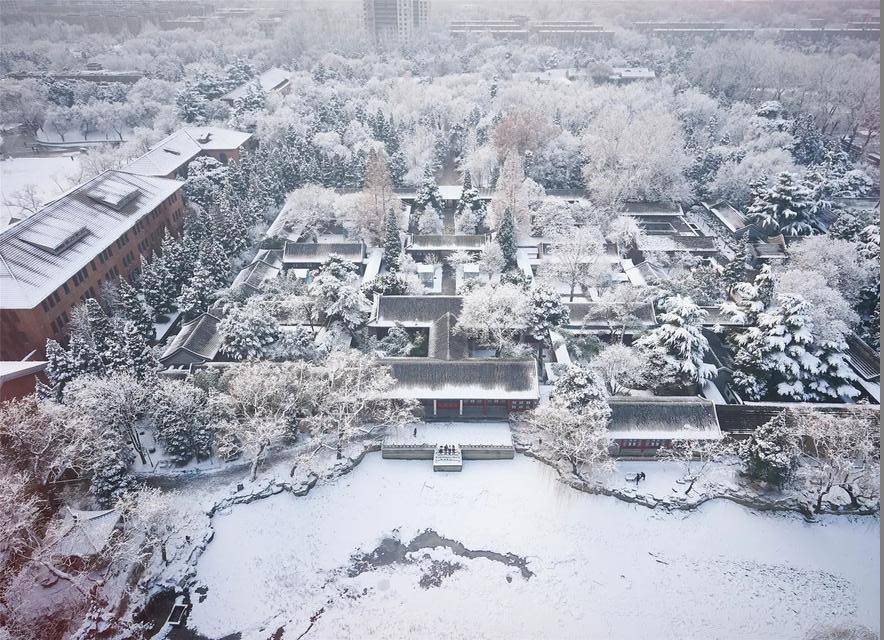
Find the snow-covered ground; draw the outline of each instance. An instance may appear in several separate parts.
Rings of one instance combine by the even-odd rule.
[[[17,195],[31,185],[35,186],[37,199],[41,204],[70,189],[79,180],[81,173],[79,153],[69,153],[64,155],[12,158],[0,161],[0,228],[7,226],[11,217],[21,212],[21,207],[11,204],[9,200],[16,200]]]
[[[215,538],[197,564],[197,581],[209,589],[202,602],[196,602],[187,626],[212,638],[243,631],[242,639],[265,638],[285,626],[284,637],[327,638],[375,637],[518,638],[802,638],[815,625],[863,625],[879,630],[879,522],[877,518],[825,517],[813,525],[796,516],[756,512],[727,501],[713,501],[692,512],[665,512],[563,487],[554,470],[530,458],[467,464],[461,474],[434,474],[420,461],[386,461],[371,453],[352,473],[313,489],[305,498],[283,494],[227,509],[214,517]],[[405,555],[396,539],[406,546],[428,528],[447,540],[435,549],[421,537]]]
[[[385,444],[424,444],[437,445],[442,444],[465,445],[488,445],[513,446],[509,423],[503,422],[422,422],[407,425],[389,430],[384,440]]]

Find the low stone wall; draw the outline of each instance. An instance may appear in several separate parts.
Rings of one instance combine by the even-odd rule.
[[[461,447],[461,451],[463,460],[488,460],[513,459],[516,451],[512,446],[494,445],[466,445]],[[391,459],[433,460],[434,447],[419,444],[413,445],[404,445],[386,445],[382,447],[382,458]]]

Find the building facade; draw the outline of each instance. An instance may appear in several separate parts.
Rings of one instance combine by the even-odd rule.
[[[140,256],[149,256],[161,243],[167,227],[177,232],[184,220],[184,205],[179,181],[110,170],[105,172],[50,203],[32,216],[0,231],[0,360],[21,360],[34,351],[39,357],[44,351],[46,338],[60,339],[64,337],[73,307],[90,297],[98,297],[101,282],[134,277],[140,268]]]
[[[377,43],[392,42],[411,42],[417,34],[426,29],[428,23],[429,5],[429,0],[363,0],[365,26],[368,33]]]

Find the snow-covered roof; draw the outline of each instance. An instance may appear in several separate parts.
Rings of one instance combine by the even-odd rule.
[[[860,338],[854,334],[850,334],[846,336],[846,340],[848,347],[848,362],[864,380],[871,381],[880,380],[880,354]]]
[[[622,208],[622,212],[627,215],[679,216],[683,215],[683,211],[679,204],[668,202],[641,202],[631,201],[623,204]]]
[[[453,235],[434,234],[432,235],[411,235],[406,248],[409,251],[458,251],[462,250],[479,251],[484,247],[489,240],[489,237],[485,235],[463,235],[459,234]]]
[[[251,264],[242,269],[233,281],[232,286],[245,288],[253,292],[258,292],[264,283],[276,277],[282,269],[282,250],[260,250]]]
[[[453,330],[457,320],[456,316],[448,311],[430,326],[428,345],[428,357],[445,360],[458,360],[466,358],[469,353],[469,339],[464,335]]]
[[[0,361],[0,383],[16,379],[28,375],[36,373],[43,370],[47,363],[44,361],[37,361],[26,360],[22,361]]]
[[[715,407],[712,402],[696,396],[615,396],[608,399],[612,414],[608,434],[612,439],[675,440],[682,439],[717,440],[722,438]]]
[[[181,330],[172,340],[160,358],[162,364],[203,364],[214,359],[220,349],[221,343],[221,337],[218,331],[220,317],[211,313],[205,313],[182,326]]]
[[[252,137],[251,133],[243,132],[236,130],[210,126],[202,127],[186,127],[184,130],[189,136],[195,140],[202,150],[211,151],[225,151],[237,149],[241,147]]]
[[[202,151],[221,151],[238,149],[251,138],[253,134],[217,127],[186,127],[171,134],[149,149],[146,153],[125,165],[125,171],[141,175],[162,177],[172,175],[185,166]]]
[[[569,325],[575,327],[598,328],[606,329],[608,326],[607,321],[611,313],[606,313],[606,307],[594,302],[569,302],[565,304],[569,311]],[[653,306],[649,301],[631,313],[636,319],[627,324],[627,329],[640,329],[656,325],[656,318]]]
[[[363,275],[363,282],[365,283],[369,282],[378,276],[382,263],[384,252],[382,248],[372,248],[368,254],[368,258],[366,262],[365,271]]]
[[[711,205],[704,202],[701,204],[709,211],[729,230],[734,233],[742,230],[746,228],[747,224],[745,217],[742,213],[727,202],[719,202]]]
[[[161,177],[171,175],[187,164],[200,153],[201,147],[185,130],[181,129],[171,134],[149,149],[146,153],[125,165],[125,170],[140,175]]]
[[[290,242],[286,241],[283,257],[283,263],[287,265],[296,264],[314,264],[318,265],[326,261],[331,255],[335,255],[347,261],[362,263],[367,249],[364,243],[312,243]]]
[[[522,360],[474,360],[448,361],[419,358],[383,359],[382,364],[389,366],[396,384],[389,394],[391,398],[428,400],[440,399],[538,400],[540,395],[536,361],[532,359]]]
[[[32,216],[0,231],[0,307],[7,309],[30,309],[36,306],[158,206],[181,188],[182,182],[110,170],[79,186],[45,206]]]
[[[65,515],[60,519],[53,522],[47,532],[46,539],[54,555],[68,557],[88,558],[103,552],[120,519],[119,513],[114,509],[99,511],[82,511],[65,508]]]
[[[281,90],[290,83],[291,72],[277,67],[274,67],[251,79],[224,95],[221,99],[231,103],[235,101],[246,94],[248,86],[257,80],[264,92],[268,93]]]
[[[463,299],[459,296],[435,296],[403,295],[399,296],[385,295],[380,295],[376,299],[372,317],[372,324],[376,326],[388,327],[400,324],[407,327],[430,326],[445,314],[450,313],[455,317],[459,315]]]
[[[631,259],[623,259],[621,262],[625,274],[632,285],[637,286],[643,286],[649,283],[664,279],[665,275],[657,267],[646,261],[644,261],[635,266]]]
[[[683,251],[704,254],[717,252],[717,248],[713,237],[709,236],[687,235],[660,235],[644,234],[639,239],[637,248],[641,251],[679,252]]]

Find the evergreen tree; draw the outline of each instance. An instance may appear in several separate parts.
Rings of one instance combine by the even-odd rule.
[[[104,463],[94,471],[91,481],[91,491],[96,498],[100,507],[105,508],[111,508],[122,495],[134,489],[138,485],[128,469],[132,461],[132,455],[126,445],[116,440],[107,443],[103,448],[106,454]]]
[[[107,354],[114,341],[115,335],[114,329],[109,318],[97,300],[93,298],[89,298],[85,301],[86,315],[88,321],[90,336],[97,352],[106,363],[107,361]]]
[[[708,342],[702,331],[702,322],[706,312],[698,307],[690,298],[674,295],[659,301],[658,306],[661,312],[658,317],[660,324],[643,335],[636,341],[636,345],[646,353],[650,364],[650,370],[655,372],[657,388],[670,386],[683,387],[699,384],[712,377],[715,372],[714,366],[704,363],[704,357],[709,348]]]
[[[207,238],[200,247],[199,256],[198,260],[208,271],[216,289],[225,285],[228,281],[230,270],[230,261],[220,242],[214,238]]]
[[[555,382],[552,397],[562,402],[570,409],[578,410],[592,402],[604,402],[606,398],[605,389],[594,372],[587,367],[577,364],[573,364],[558,373]]]
[[[829,227],[827,231],[830,236],[834,238],[850,241],[856,241],[865,225],[855,216],[847,211],[841,211],[837,216],[834,222]]]
[[[166,298],[170,299],[179,292],[189,275],[187,266],[188,260],[183,243],[180,238],[173,236],[167,227],[160,249],[160,256],[165,273],[162,278],[163,286],[168,288]]]
[[[419,211],[431,207],[437,211],[443,210],[443,202],[435,178],[433,168],[428,165],[425,169],[422,183],[419,187],[416,199],[414,205]]]
[[[106,369],[101,355],[97,350],[88,336],[80,331],[72,331],[67,351],[68,357],[68,364],[71,373],[73,377],[84,375],[101,373]]]
[[[171,457],[176,464],[187,464],[193,457],[204,458],[211,456],[214,432],[207,408],[209,397],[205,391],[189,381],[173,380],[160,380],[153,390],[151,397],[151,412],[157,431],[157,436],[163,447],[164,452]]]
[[[123,312],[126,318],[134,324],[146,341],[152,341],[155,337],[155,332],[151,312],[139,296],[137,291],[127,282],[121,279],[119,286],[119,293]]]
[[[476,233],[478,227],[484,220],[484,204],[479,197],[478,190],[473,187],[470,172],[464,172],[462,193],[456,207],[456,226],[459,231],[465,233]]]
[[[166,313],[172,310],[172,301],[175,294],[170,285],[171,276],[165,267],[165,260],[160,256],[156,256],[150,263],[142,254],[141,259],[141,269],[139,279],[140,291],[148,306],[158,314]]]
[[[397,215],[395,211],[391,209],[387,213],[385,224],[383,249],[388,271],[394,273],[399,271],[402,257],[402,246]]]
[[[817,126],[812,115],[808,114],[799,114],[792,123],[791,132],[795,140],[791,150],[797,162],[804,165],[815,165],[824,161],[827,149],[826,138]]]
[[[748,239],[745,234],[741,240],[735,256],[724,268],[722,274],[722,278],[728,292],[732,291],[735,286],[747,280],[748,275],[755,267],[752,255],[752,249]]]
[[[761,480],[780,487],[789,479],[797,468],[800,452],[798,437],[788,425],[785,410],[767,422],[756,428],[752,435],[739,449],[739,455],[744,465],[746,474],[753,479]]]
[[[61,400],[64,385],[72,380],[74,376],[68,354],[57,341],[48,338],[45,349],[46,359],[46,366],[44,370],[47,382],[38,381],[36,389],[38,396],[44,398],[51,398],[57,401]]]
[[[208,103],[205,97],[201,94],[197,88],[191,85],[186,85],[178,94],[176,98],[176,104],[179,116],[184,122],[198,124],[204,124],[208,116]]]
[[[134,322],[126,321],[116,335],[116,338],[109,348],[107,356],[108,365],[111,370],[117,370],[126,372],[138,379],[143,380],[154,375],[158,367],[155,356]]]
[[[266,94],[261,86],[259,82],[255,81],[248,84],[243,95],[236,99],[233,108],[234,117],[238,118],[249,112],[256,112],[263,111],[266,106]]]
[[[198,260],[192,275],[187,284],[183,287],[178,300],[178,307],[186,319],[194,318],[207,310],[212,296],[217,287],[210,271]]]
[[[813,213],[815,207],[810,190],[798,181],[792,173],[784,172],[778,175],[776,184],[758,194],[747,212],[747,218],[758,225],[770,235],[783,234],[793,236],[812,234],[818,225]]]
[[[496,235],[496,239],[501,249],[504,263],[503,270],[505,272],[517,269],[517,247],[515,226],[515,222],[512,210],[508,208],[505,210]]]
[[[848,346],[844,340],[827,340],[819,343],[814,350],[814,355],[819,361],[819,367],[814,377],[808,384],[810,399],[818,401],[836,401],[846,398],[854,399],[861,394],[857,387],[859,379],[848,364],[847,359]]]

